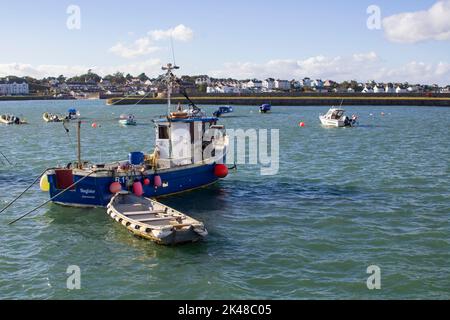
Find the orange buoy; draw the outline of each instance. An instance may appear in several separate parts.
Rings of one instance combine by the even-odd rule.
[[[162,185],[162,181],[160,176],[159,175],[155,175],[154,178],[154,186],[157,187],[161,187]]]
[[[228,167],[226,165],[222,164],[216,164],[214,169],[214,173],[216,177],[220,178],[224,178],[227,177],[228,173]]]
[[[120,183],[118,182],[113,182],[110,186],[110,188],[109,189],[112,194],[115,194],[121,191],[122,189],[122,187]]]
[[[136,181],[136,182],[133,183],[133,193],[137,196],[139,197],[143,195],[144,194],[143,187],[141,182]]]

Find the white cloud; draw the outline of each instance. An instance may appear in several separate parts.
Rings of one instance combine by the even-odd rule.
[[[133,43],[129,45],[120,42],[115,45],[108,50],[115,54],[124,58],[135,58],[141,56],[145,56],[155,52],[161,49],[156,43],[157,42],[172,37],[174,40],[186,42],[192,40],[194,34],[193,30],[187,27],[182,24],[175,27],[165,30],[157,30],[149,31],[146,36],[138,39]]]
[[[159,47],[155,46],[149,38],[140,38],[135,41],[131,46],[127,46],[122,43],[118,43],[109,49],[109,51],[115,54],[125,58],[134,58],[136,57],[150,54],[159,50]]]
[[[386,36],[390,41],[402,43],[414,43],[429,40],[450,40],[450,0],[437,1],[429,10],[414,12],[408,12],[395,15],[383,19],[383,26]]]
[[[158,59],[152,59],[136,63],[111,66],[77,66],[55,65],[38,65],[34,66],[29,64],[16,63],[4,64],[0,64],[0,77],[11,75],[22,76],[29,76],[37,78],[41,78],[51,76],[58,76],[62,74],[69,77],[86,73],[90,68],[94,72],[102,76],[120,71],[126,73],[137,75],[143,72],[150,76],[156,76],[160,74],[162,62]]]
[[[187,42],[193,39],[194,34],[193,30],[187,27],[182,24],[181,24],[173,28],[171,28],[167,30],[157,30],[151,31],[148,33],[151,37],[153,40],[157,41],[167,39],[171,37],[175,40]]]
[[[226,63],[222,69],[209,71],[209,74],[216,77],[225,78],[232,77],[240,79],[244,79],[257,78],[261,79],[272,77],[289,80],[294,78],[299,79],[306,77],[328,79],[339,81],[350,80],[354,79],[360,81],[374,80],[379,81],[422,83],[450,84],[450,63],[445,62],[435,63],[411,62],[393,67],[389,67],[386,61],[380,59],[374,51],[367,53],[358,53],[348,57],[327,57],[321,55],[300,60],[272,60],[265,63],[258,64],[252,63]]]

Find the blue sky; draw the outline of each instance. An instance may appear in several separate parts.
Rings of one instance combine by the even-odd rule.
[[[149,37],[148,32],[154,30],[168,30],[182,24],[194,34],[188,41],[174,41],[177,64],[183,65],[183,73],[194,74],[207,73],[240,77],[266,77],[273,71],[275,77],[295,78],[305,76],[330,77],[347,77],[356,78],[397,77],[402,81],[418,81],[421,73],[428,71],[427,80],[442,83],[450,83],[450,41],[446,38],[435,40],[433,33],[450,31],[445,21],[437,30],[432,30],[421,41],[392,41],[385,30],[369,30],[366,26],[368,6],[374,4],[380,7],[382,19],[407,12],[417,12],[430,9],[437,1],[433,0],[411,1],[364,0],[344,1],[308,1],[296,0],[274,1],[236,0],[222,1],[207,0],[163,1],[90,1],[32,0],[21,2],[10,2],[2,4],[0,12],[0,37],[2,45],[0,53],[0,76],[12,72],[29,72],[38,75],[46,73],[45,66],[53,72],[73,73],[84,68],[92,68],[102,74],[115,69],[136,72],[141,69],[150,74],[158,74],[156,65],[171,60],[170,41],[167,37],[160,40],[150,39],[151,46],[158,49],[147,54],[125,57],[109,50],[120,42],[123,47],[132,47],[135,40]],[[66,10],[71,3],[81,8],[81,30],[69,30],[66,26],[67,15]],[[368,60],[369,66],[360,72],[361,66],[368,61],[357,61],[361,65],[353,67],[353,55],[374,53],[376,57]],[[449,11],[441,14],[450,21]],[[396,35],[403,30],[392,30]],[[390,24],[395,29],[395,21]]]

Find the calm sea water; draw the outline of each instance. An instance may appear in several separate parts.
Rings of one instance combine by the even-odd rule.
[[[240,166],[236,172],[213,187],[169,198],[161,201],[205,222],[211,236],[201,243],[177,247],[162,247],[134,237],[107,217],[104,209],[72,209],[50,204],[13,226],[7,226],[8,222],[48,199],[48,195],[34,188],[10,210],[0,215],[0,299],[267,299],[348,298],[363,299],[450,298],[450,134],[450,108],[390,107],[347,107],[348,113],[359,114],[361,126],[353,129],[325,129],[319,125],[318,114],[328,110],[323,107],[275,107],[272,114],[260,115],[255,107],[237,107],[234,116],[223,120],[228,128],[280,128],[280,172],[274,176],[260,176],[258,166]],[[2,152],[14,163],[14,168],[0,161],[0,207],[18,195],[46,167],[66,164],[75,158],[75,129],[66,135],[61,124],[45,124],[41,117],[43,111],[63,112],[74,106],[88,119],[82,133],[84,159],[101,162],[126,158],[130,151],[153,149],[154,135],[151,119],[165,112],[165,106],[108,107],[101,101],[53,102],[0,102],[0,113],[23,114],[31,123],[26,126],[0,126],[0,144]],[[381,291],[368,291],[366,268],[374,264],[381,268]],[[81,290],[70,291],[66,287],[68,265],[78,265],[81,269]],[[115,119],[122,113],[132,110],[141,124],[132,128],[121,128]],[[298,128],[299,120],[306,123],[306,128]],[[95,121],[102,127],[94,129],[90,124]],[[208,107],[210,113],[216,108]]]

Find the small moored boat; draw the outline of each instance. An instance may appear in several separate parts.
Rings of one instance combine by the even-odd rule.
[[[323,126],[334,127],[351,127],[356,125],[358,119],[356,115],[352,115],[352,119],[345,115],[345,110],[341,108],[337,108],[333,107],[324,115],[320,115],[320,120]]]
[[[234,112],[234,111],[232,106],[222,106],[212,114],[216,117],[222,117],[229,114]]]
[[[120,118],[119,123],[124,126],[135,126],[137,125],[137,121],[135,120],[135,116],[130,114],[131,115],[126,115],[124,114],[120,116]]]
[[[264,104],[260,106],[260,113],[267,113],[271,112],[271,106],[272,108],[271,104]]]
[[[42,117],[45,122],[60,122],[64,121],[65,117],[61,115],[45,112]]]
[[[68,120],[76,120],[80,118],[80,112],[75,109],[74,110],[73,108],[68,110],[68,114],[66,118]]]
[[[4,114],[0,116],[0,123],[6,124],[9,125],[14,124],[19,125],[23,124],[27,124],[29,123],[25,120],[13,115],[8,114]]]
[[[173,209],[153,200],[139,196],[123,191],[116,194],[111,200],[107,207],[107,212],[110,217],[125,227],[134,234],[138,236],[155,242],[164,245],[172,245],[199,241],[208,235],[207,231],[204,224]]]

